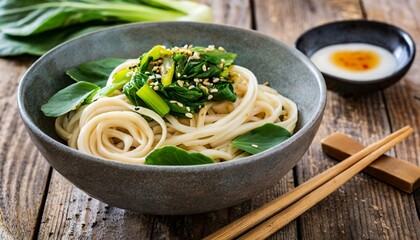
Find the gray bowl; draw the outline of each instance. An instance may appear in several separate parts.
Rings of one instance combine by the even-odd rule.
[[[21,116],[34,143],[50,164],[69,181],[88,194],[113,206],[142,213],[167,215],[190,214],[204,212],[229,207],[248,199],[274,184],[293,168],[307,150],[315,135],[321,121],[326,99],[326,88],[322,76],[303,54],[277,40],[253,31],[221,25],[179,22],[130,24],[95,32],[63,44],[53,49],[36,61],[21,80],[18,92],[18,103]],[[222,46],[229,51],[238,53],[236,64],[244,66],[253,71],[261,83],[268,81],[272,86],[297,103],[299,116],[296,132],[292,137],[283,143],[262,153],[241,159],[217,164],[189,166],[157,166],[133,165],[110,161],[86,155],[65,145],[56,134],[54,128],[54,119],[43,116],[40,108],[52,95],[72,82],[65,75],[66,70],[84,62],[109,57],[135,58],[156,44],[173,45],[181,46],[185,44]]]

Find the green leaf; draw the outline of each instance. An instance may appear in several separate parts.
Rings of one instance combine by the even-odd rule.
[[[53,30],[34,35],[28,37],[14,36],[8,35],[0,31],[0,57],[9,56],[15,56],[23,54],[41,55],[56,46],[66,41],[89,32],[94,31],[108,27],[110,25],[105,25],[103,26],[85,26],[71,27],[63,29]]]
[[[217,92],[213,93],[213,100],[215,101],[219,101],[228,100],[232,102],[235,102],[236,100],[236,95],[234,91],[233,86],[230,82],[226,82],[218,84],[217,84],[213,87],[216,88],[218,90]]]
[[[100,60],[87,62],[80,65],[74,68],[70,69],[66,72],[70,77],[76,81],[83,81],[93,83],[101,87],[104,87],[112,71],[119,65],[126,61],[126,59],[114,58],[106,58]]]
[[[122,80],[124,81],[117,82],[112,84],[108,86],[106,86],[96,91],[95,91],[85,99],[84,104],[89,104],[95,101],[101,97],[108,96],[110,96],[114,91],[122,88],[128,81],[129,80]]]
[[[148,79],[148,76],[140,72],[136,72],[128,83],[124,85],[123,90],[123,92],[132,103],[133,105],[147,107],[147,106],[141,98],[137,95],[137,91],[145,84]]]
[[[145,163],[149,165],[192,165],[205,164],[214,163],[214,160],[200,153],[194,153],[188,152],[180,148],[173,146],[165,146],[155,150],[149,154],[146,158]]]
[[[264,151],[277,145],[291,137],[291,133],[282,127],[271,123],[268,123],[264,125],[253,130],[249,132],[239,136],[232,140],[231,144],[240,149],[251,154],[256,154]]]
[[[37,55],[41,55],[55,46],[65,41],[85,33],[94,31],[98,29],[113,25],[131,22],[154,21],[182,20],[199,21],[206,21],[210,22],[212,14],[211,10],[207,5],[186,1],[160,0],[114,0],[110,1],[102,0],[74,0],[70,1],[52,0],[24,0],[20,1],[14,0],[5,0],[0,3],[0,56],[14,56],[26,53]]]
[[[87,82],[77,82],[61,90],[51,97],[46,104],[42,105],[41,109],[46,116],[53,117],[57,117],[69,112],[75,109],[91,94],[100,89],[97,85]]]

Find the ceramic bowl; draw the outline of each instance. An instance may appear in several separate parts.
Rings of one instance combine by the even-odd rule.
[[[63,44],[48,52],[32,65],[20,82],[18,93],[18,103],[21,116],[35,145],[53,167],[70,182],[93,197],[113,206],[142,213],[171,215],[199,213],[229,207],[251,198],[274,184],[293,168],[307,150],[315,135],[321,121],[326,100],[326,89],[322,75],[303,54],[279,41],[254,31],[221,25],[183,22],[166,22],[123,25],[89,34]],[[158,43],[166,46],[191,44],[207,46],[213,44],[238,54],[236,64],[244,66],[253,71],[261,83],[266,82],[297,103],[299,115],[296,131],[291,138],[279,145],[264,152],[238,160],[208,165],[182,166],[163,166],[131,165],[89,156],[67,146],[60,139],[54,131],[54,118],[45,117],[39,109],[54,93],[73,82],[65,76],[66,70],[84,62],[110,57],[135,58]]]
[[[387,87],[395,83],[402,78],[409,69],[415,57],[415,43],[408,33],[401,29],[395,26],[380,22],[363,20],[351,20],[345,21],[333,22],[313,28],[302,34],[297,40],[295,44],[300,51],[310,58],[317,50],[330,45],[345,43],[367,43],[381,47],[391,52],[397,60],[397,66],[395,70],[392,74],[385,77],[371,80],[352,80],[338,77],[322,72],[327,84],[328,89],[340,92],[346,94],[354,94],[365,93],[379,90]]]

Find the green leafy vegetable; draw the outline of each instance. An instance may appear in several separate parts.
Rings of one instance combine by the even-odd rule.
[[[165,146],[155,150],[149,154],[146,158],[145,163],[149,165],[192,165],[205,164],[214,163],[214,160],[200,153],[194,153],[188,152],[180,148],[172,146]]]
[[[210,8],[205,5],[197,3],[185,1],[163,0],[114,0],[110,1],[102,0],[74,0],[68,1],[54,0],[42,0],[38,1],[32,0],[19,1],[15,0],[6,0],[0,4],[0,40],[0,56],[11,56],[26,53],[40,55],[60,43],[73,38],[87,32],[90,32],[107,26],[130,22],[151,21],[186,20],[195,21],[211,21],[212,16]]]
[[[51,117],[57,117],[62,115],[74,109],[78,106],[91,94],[100,89],[97,85],[87,82],[80,81],[82,82],[77,82],[61,90],[54,95],[49,99],[48,103],[44,104],[41,108],[45,115]]]
[[[151,90],[156,92],[169,108],[171,114],[180,117],[193,118],[192,114],[197,112],[209,101],[236,101],[236,96],[229,73],[229,68],[236,57],[236,54],[227,52],[222,48],[215,49],[214,46],[205,47],[192,47],[187,45],[183,47],[173,47],[169,49],[161,45],[157,45],[139,57],[139,65],[133,78],[124,86],[123,91],[133,104],[143,106],[140,98],[136,94],[146,83],[151,86]]]
[[[271,123],[267,123],[267,124],[252,130],[249,132],[239,136],[232,140],[231,144],[240,149],[251,154],[256,154],[264,151],[275,146],[291,137],[291,133],[282,127]]]
[[[170,109],[169,107],[163,100],[148,84],[144,84],[136,93],[147,105],[161,116],[164,116],[169,113]]]
[[[142,86],[146,83],[148,79],[147,75],[140,72],[136,72],[135,74],[128,83],[124,85],[123,90],[123,92],[132,103],[133,105],[146,107],[147,106],[144,102],[137,94],[137,93]]]
[[[107,58],[96,61],[92,61],[81,64],[74,68],[70,69],[66,72],[70,77],[76,81],[84,81],[93,83],[101,87],[105,86],[109,76],[114,69],[119,65],[125,61],[125,59],[115,58]]]

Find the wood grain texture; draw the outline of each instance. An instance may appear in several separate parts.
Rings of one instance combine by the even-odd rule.
[[[0,59],[0,101],[0,140],[0,239],[31,239],[35,232],[37,227],[37,222],[41,209],[45,189],[50,168],[47,163],[36,149],[30,140],[28,135],[19,116],[16,99],[17,87],[20,79],[35,58],[21,57],[10,59]]]
[[[420,226],[413,201],[413,197],[377,181],[364,174],[360,174],[329,197],[298,219],[301,239],[419,239],[419,229],[413,229],[413,226]],[[328,92],[328,99],[323,121],[319,131],[308,152],[297,166],[297,180],[301,183],[336,163],[322,154],[320,150],[320,139],[337,130],[342,130],[365,144],[375,141],[391,132],[392,127],[387,112],[389,108],[383,94],[378,92],[363,96],[345,98],[333,92]],[[330,1],[326,0],[318,1],[281,1],[262,1],[255,1],[257,29],[265,33],[292,44],[301,33],[311,27],[328,22],[337,20],[362,18],[364,14],[359,1]],[[400,146],[407,150],[407,145],[416,146],[412,137]],[[397,128],[408,123],[399,121],[394,127]],[[372,0],[372,5],[385,5]],[[394,113],[401,114],[399,107]],[[411,155],[417,151],[408,150]]]
[[[419,79],[420,69],[419,49],[420,43],[420,17],[418,13],[420,9],[420,1],[404,1],[400,2],[383,0],[379,1],[365,0],[364,5],[368,18],[374,20],[386,22],[397,26],[405,30],[411,35],[417,46],[416,57],[411,68],[404,78],[394,86],[389,88],[384,91],[384,97],[386,100],[387,108],[389,113],[390,123],[393,129],[397,129],[400,126],[409,124],[415,129],[415,135],[400,145],[396,147],[396,154],[399,158],[404,159],[420,166],[420,77]],[[417,214],[420,215],[420,191],[414,192]],[[414,224],[420,225],[419,219],[415,219]],[[411,203],[407,208],[414,209]]]
[[[410,124],[415,130],[415,134],[389,154],[420,165],[420,116],[420,100],[419,59],[414,63],[412,68],[402,81],[386,90],[364,96],[345,98],[333,92],[328,92],[328,100],[322,125],[310,148],[298,165],[274,186],[242,204],[230,208],[202,214],[183,216],[156,216],[137,214],[109,206],[83,193],[54,171],[48,180],[50,167],[32,144],[19,118],[16,103],[16,93],[19,79],[34,59],[26,57],[7,59],[0,59],[0,133],[0,230],[0,239],[198,239],[207,235],[289,190],[295,185],[307,180],[336,163],[320,152],[320,140],[338,129],[364,144],[373,142],[406,124]],[[399,191],[364,174],[360,174],[322,202],[274,235],[269,239],[420,239],[419,211],[420,207],[420,191],[416,191],[413,196]],[[214,22],[247,28],[256,27],[259,31],[291,44],[304,31],[314,26],[336,20],[366,18],[393,23],[410,32],[420,46],[420,17],[417,13],[420,8],[420,1],[326,0],[236,0],[232,1],[214,0],[196,0],[207,4],[214,9]]]

